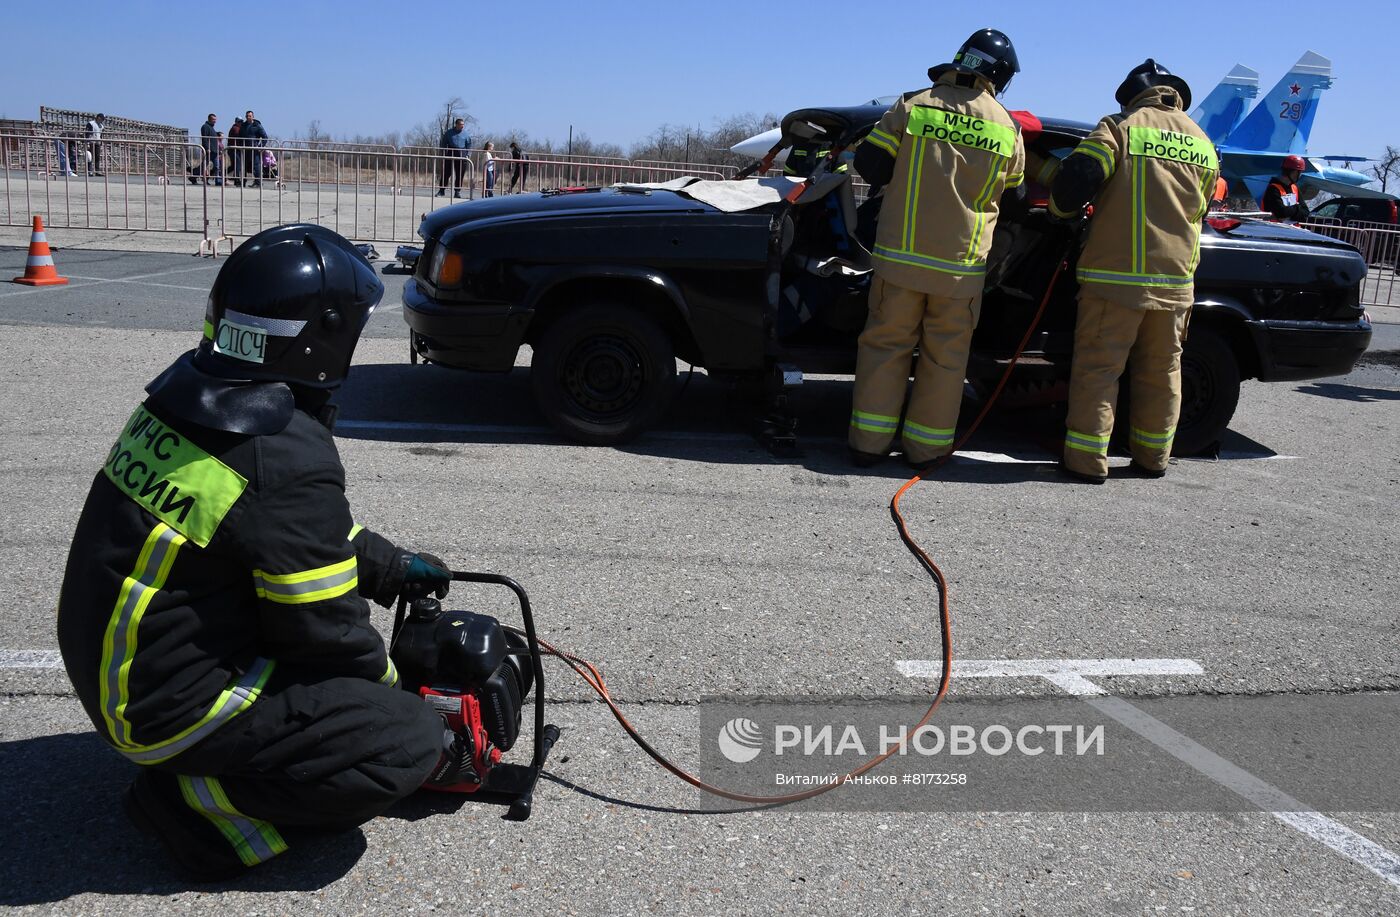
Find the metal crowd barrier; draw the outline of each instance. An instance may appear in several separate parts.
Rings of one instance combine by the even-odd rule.
[[[201,232],[203,228],[203,194],[181,181],[190,158],[202,155],[196,144],[115,139],[96,143],[62,137],[27,135],[0,135],[0,224],[28,226],[34,213],[43,214],[46,224],[59,228],[179,232]]]
[[[1362,286],[1362,304],[1366,306],[1400,306],[1400,228],[1393,224],[1359,221],[1343,223],[1337,220],[1321,218],[1298,224],[1303,228],[1335,238],[1353,246],[1362,254],[1368,265],[1368,275]]]
[[[202,142],[162,143],[133,140],[105,140],[99,146],[65,138],[0,134],[0,225],[27,226],[36,212],[54,229],[136,230],[199,233],[201,252],[287,222],[314,222],[355,240],[391,243],[416,241],[421,217],[460,198],[469,200],[486,195],[481,149],[457,156],[438,148],[405,148],[320,141],[280,142],[255,147],[227,143],[212,156]],[[497,154],[493,194],[509,193],[512,171],[521,168],[516,193],[556,187],[663,181],[684,175],[723,180],[720,169],[641,165],[599,157],[540,157],[518,162]],[[102,174],[88,173],[89,156],[102,165]]]
[[[508,151],[495,153],[494,188],[486,189],[485,152],[477,148],[456,156],[436,147],[403,147],[323,141],[277,141],[261,146],[244,146],[227,138],[212,156],[202,140],[184,143],[113,139],[96,144],[66,137],[0,134],[0,225],[28,226],[36,212],[53,228],[198,233],[201,253],[283,222],[314,222],[355,240],[394,243],[417,241],[417,227],[425,214],[461,199],[562,187],[661,182],[688,175],[719,181],[733,177],[735,167],[652,161],[625,161],[613,157],[532,155],[529,160],[511,160]],[[856,182],[857,199],[864,198],[865,185]]]

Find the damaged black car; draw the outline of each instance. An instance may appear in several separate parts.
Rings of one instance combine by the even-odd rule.
[[[805,373],[852,373],[871,277],[870,248],[881,200],[878,194],[861,197],[851,176],[828,162],[809,179],[678,180],[667,184],[564,189],[474,201],[435,211],[419,227],[425,250],[402,294],[413,359],[467,370],[501,372],[512,369],[521,344],[532,347],[531,386],[539,410],[555,428],[580,443],[616,444],[636,436],[664,415],[675,390],[677,357],[715,376],[793,384]],[[1193,455],[1217,444],[1235,413],[1242,380],[1291,381],[1346,374],[1367,347],[1372,333],[1359,299],[1367,264],[1353,247],[1333,239],[1284,225],[1212,215],[1203,229],[1193,308],[1182,363],[1183,403],[1173,451]],[[967,378],[983,393],[999,380],[1065,253],[1064,234],[1048,222],[1045,189],[1032,185],[1000,218]],[[1071,246],[1069,269],[1061,273],[1002,400],[1025,405],[1063,402],[1070,369],[1077,294]],[[799,110],[783,119],[782,142],[849,148],[879,122],[883,105]],[[1064,158],[1092,128],[1090,124],[1046,119],[1027,145],[1042,156]]]

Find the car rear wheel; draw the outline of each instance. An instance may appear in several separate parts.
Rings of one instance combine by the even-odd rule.
[[[612,445],[630,440],[665,413],[674,391],[675,361],[673,346],[667,334],[651,318],[638,311],[610,304],[587,304],[571,311],[546,329],[532,358],[531,385],[538,407],[552,426],[573,440],[594,445]]]
[[[1183,350],[1181,371],[1182,404],[1172,453],[1179,456],[1193,455],[1201,452],[1222,438],[1237,407],[1241,383],[1238,361],[1227,340],[1209,326],[1191,327]]]

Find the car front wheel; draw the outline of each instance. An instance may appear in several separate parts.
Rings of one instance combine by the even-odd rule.
[[[1191,328],[1183,350],[1181,365],[1182,404],[1173,449],[1174,455],[1187,456],[1200,453],[1222,438],[1237,407],[1241,383],[1238,361],[1227,340],[1212,328],[1203,325]]]
[[[673,393],[676,373],[673,345],[664,330],[642,312],[610,304],[589,304],[570,311],[544,331],[532,358],[531,385],[538,407],[552,426],[571,439],[591,445],[612,445],[630,440],[665,413]]]

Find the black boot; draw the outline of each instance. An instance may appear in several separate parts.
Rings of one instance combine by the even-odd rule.
[[[858,468],[870,468],[882,462],[887,456],[886,454],[866,452],[858,450],[853,447],[848,447],[848,453],[851,463]]]
[[[248,869],[214,826],[183,803],[175,776],[145,769],[123,794],[123,808],[139,831],[158,840],[181,872],[194,881],[203,882],[225,881],[243,875]]]
[[[1107,480],[1107,476],[1102,476],[1094,475],[1074,470],[1061,462],[1058,467],[1062,475],[1081,483],[1100,485],[1104,484]]]
[[[1128,466],[1129,472],[1139,477],[1151,479],[1158,479],[1162,478],[1167,474],[1166,469],[1151,469],[1141,464],[1134,458]]]

